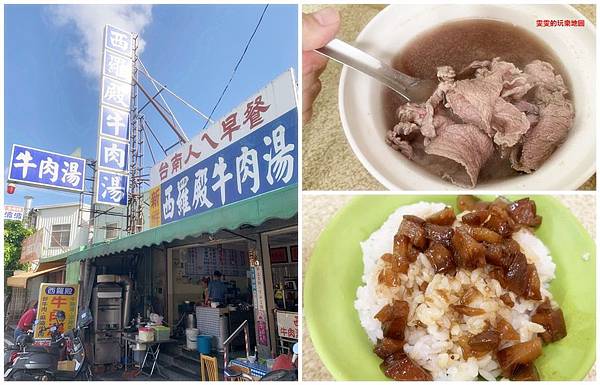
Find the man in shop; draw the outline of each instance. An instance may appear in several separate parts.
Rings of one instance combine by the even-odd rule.
[[[210,282],[208,286],[208,294],[209,302],[216,302],[220,305],[225,305],[226,296],[227,288],[225,284],[222,280],[222,276],[221,271],[215,270],[213,274],[213,278]]]
[[[15,342],[19,336],[23,334],[27,333],[28,330],[31,330],[36,319],[37,315],[37,308],[38,304],[37,301],[29,308],[23,313],[19,320],[16,328],[14,331],[14,336]]]

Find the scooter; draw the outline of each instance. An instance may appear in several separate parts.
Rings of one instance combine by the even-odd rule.
[[[27,347],[33,344],[33,331],[29,329],[26,333],[22,334],[17,338],[12,346],[5,348],[4,359],[4,366],[5,370],[11,366],[13,361],[14,361],[19,353],[25,351]]]
[[[86,356],[85,347],[81,339],[80,332],[93,322],[91,312],[87,309],[80,312],[75,329],[60,334],[59,328],[55,325],[50,328],[51,340],[50,346],[33,346],[26,348],[24,352],[20,352],[5,373],[4,380],[9,381],[34,381],[63,380],[92,380],[93,376],[92,368]],[[65,346],[70,360],[75,362],[74,371],[69,371],[58,370],[58,362]]]

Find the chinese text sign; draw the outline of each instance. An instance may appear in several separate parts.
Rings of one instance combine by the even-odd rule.
[[[61,333],[75,328],[77,319],[77,311],[79,291],[79,285],[45,283],[41,283],[40,287],[38,304],[37,319],[34,334],[34,339],[46,339],[50,338],[50,328],[56,325]],[[56,319],[56,312],[60,310],[64,311],[65,315],[65,319],[63,323]]]
[[[293,77],[290,71],[281,75],[225,117],[204,131],[153,167],[151,175],[151,186],[160,186],[160,194],[155,189],[152,195],[151,208],[160,202],[160,224],[168,223],[297,183],[298,157],[298,118]]]
[[[60,154],[15,144],[12,149],[8,181],[40,187],[44,187],[74,191],[83,191],[85,178],[85,160],[80,158]]]
[[[299,339],[298,322],[298,313],[281,311],[276,311],[277,334],[282,338],[295,339]]]
[[[105,28],[104,48],[103,53],[99,121],[99,133],[97,155],[98,159],[98,170],[96,176],[95,202],[112,205],[127,205],[129,161],[130,115],[133,68],[134,39],[132,34],[107,24]]]
[[[8,205],[4,205],[4,220],[12,220],[21,221],[23,220],[24,212],[24,208],[21,206]]]
[[[291,110],[250,135],[246,136],[227,148],[177,175],[161,185],[161,222],[164,224],[206,211],[262,194],[297,182],[297,110]]]

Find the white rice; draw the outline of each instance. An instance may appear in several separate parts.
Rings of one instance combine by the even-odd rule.
[[[511,324],[519,334],[521,342],[529,341],[536,333],[545,331],[541,325],[530,322],[530,315],[540,302],[518,298],[511,292],[504,290],[496,280],[489,278],[481,268],[470,271],[460,269],[454,277],[435,273],[427,258],[421,253],[415,262],[410,264],[407,274],[401,274],[401,286],[392,288],[378,284],[378,276],[385,263],[380,259],[383,254],[392,252],[393,240],[404,215],[416,215],[424,219],[447,206],[442,203],[421,202],[401,207],[391,214],[384,224],[365,241],[361,243],[364,266],[363,281],[364,285],[358,288],[355,304],[362,325],[373,344],[383,337],[381,322],[374,317],[384,306],[396,299],[401,299],[409,303],[409,316],[405,337],[404,349],[408,356],[432,374],[434,380],[475,380],[479,374],[487,380],[493,380],[500,375],[500,368],[490,353],[478,359],[473,357],[463,360],[462,351],[457,341],[459,335],[466,333],[475,334],[482,332],[488,319],[494,326],[498,314]],[[529,263],[534,263],[540,279],[542,297],[553,298],[548,290],[549,282],[554,278],[555,266],[546,246],[530,231],[523,229],[513,234],[513,238],[518,242]],[[449,305],[458,301],[462,285],[475,286],[483,295],[477,297],[469,306],[481,308],[487,312],[481,316],[464,317],[465,323],[453,324],[448,309]],[[498,297],[507,292],[515,304],[512,308],[507,307]],[[429,283],[423,293],[418,286],[425,281]],[[447,299],[438,294],[438,289],[447,293]],[[427,331],[417,325],[417,321],[427,326]]]

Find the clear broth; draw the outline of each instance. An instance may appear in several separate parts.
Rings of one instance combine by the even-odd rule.
[[[487,19],[468,19],[445,23],[420,34],[410,41],[402,51],[396,55],[392,62],[393,67],[413,77],[427,79],[435,79],[438,66],[450,65],[458,72],[476,60],[490,60],[496,57],[514,64],[521,69],[527,64],[536,59],[549,62],[563,78],[568,89],[570,86],[568,76],[557,56],[547,44],[524,28],[505,22]],[[517,175],[508,162],[493,156],[481,170],[478,183]],[[395,111],[405,100],[386,88],[383,95],[386,126],[391,129],[396,123]],[[430,161],[416,158],[416,162],[437,174]]]

